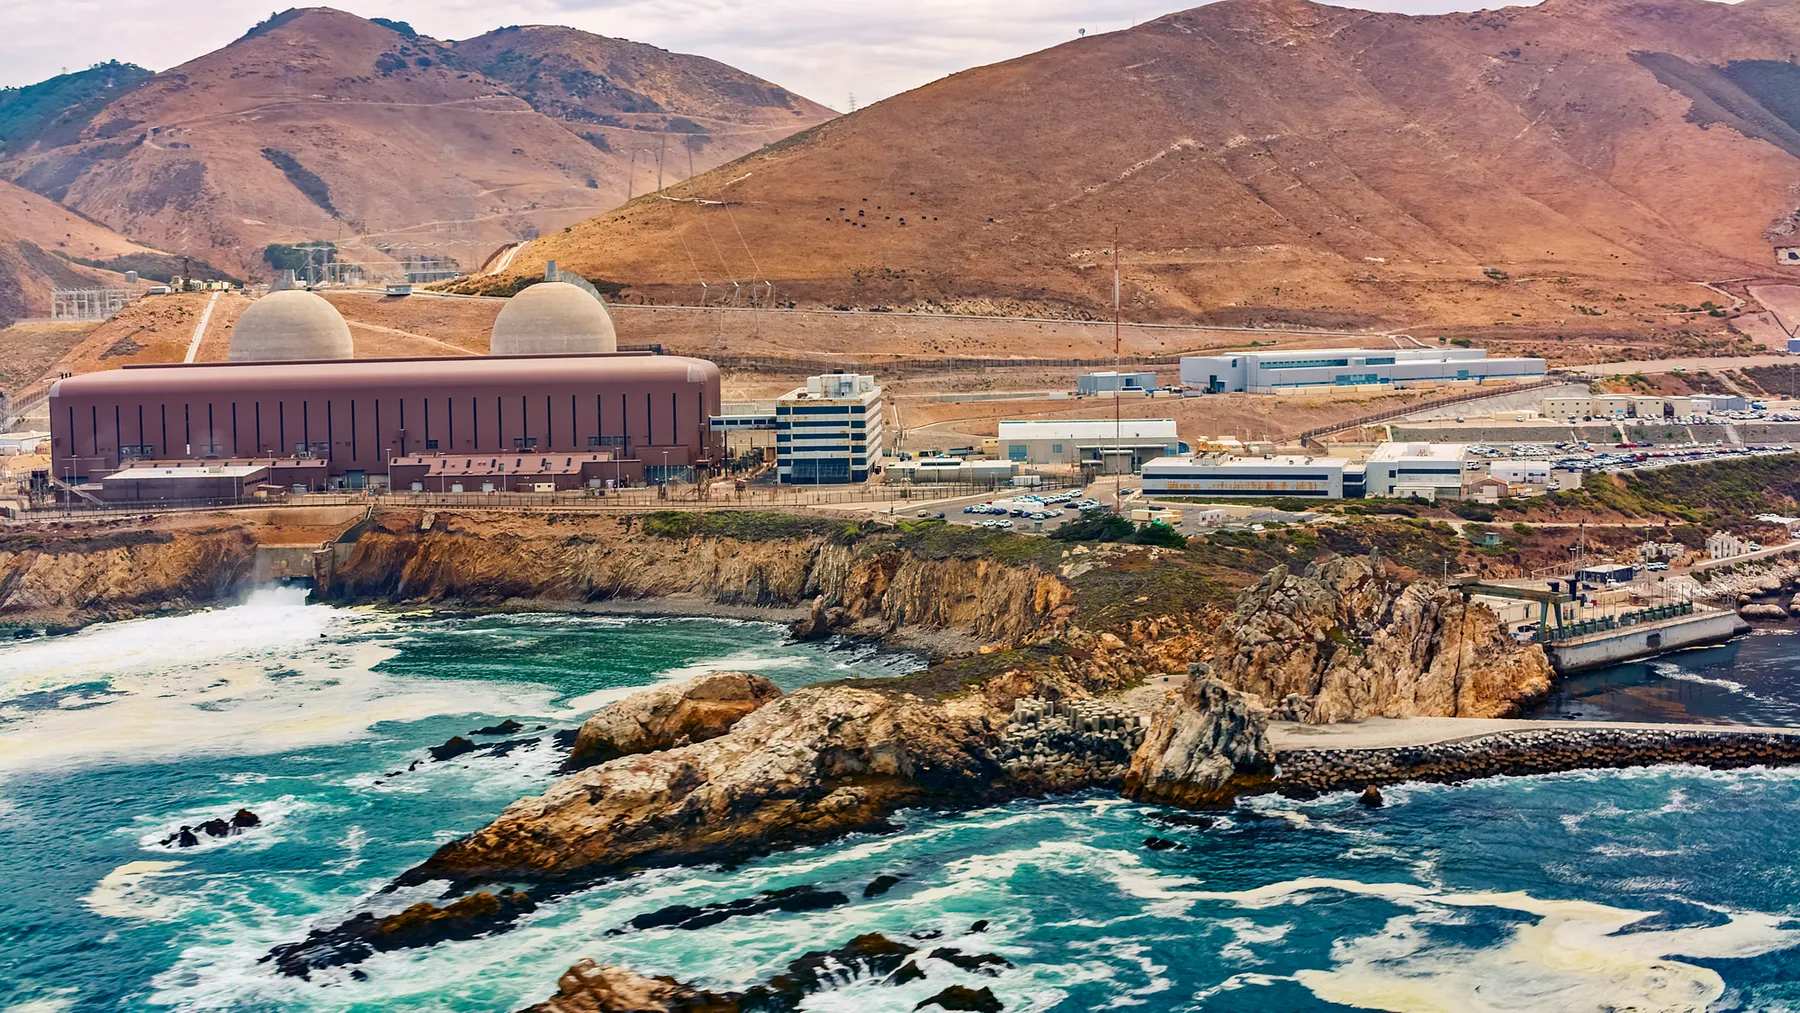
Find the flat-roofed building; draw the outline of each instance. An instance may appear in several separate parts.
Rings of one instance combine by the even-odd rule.
[[[1143,466],[1143,487],[1145,494],[1166,494],[1239,498],[1262,497],[1298,497],[1333,499],[1343,498],[1345,470],[1349,462],[1342,458],[1284,455],[1257,457],[1237,457],[1221,453],[1190,456],[1171,456],[1152,460]]]
[[[1107,474],[1136,473],[1147,460],[1185,453],[1187,448],[1178,438],[1174,419],[1058,420],[1012,420],[998,422],[995,454],[1022,465],[1075,465],[1090,471]]]
[[[807,383],[776,400],[775,415],[777,475],[780,483],[801,485],[861,483],[867,480],[884,453],[884,394],[874,376],[836,373],[810,377]]]
[[[1542,358],[1488,358],[1484,349],[1447,348],[1398,349],[1305,349],[1288,351],[1242,352],[1213,356],[1183,356],[1179,374],[1184,387],[1214,393],[1236,392],[1279,393],[1325,388],[1402,388],[1422,386],[1530,382],[1543,379],[1546,365]]]
[[[1685,396],[1602,394],[1544,398],[1541,405],[1544,417],[1555,419],[1594,417],[1599,418],[1669,418],[1713,411],[1713,402],[1708,399]]]
[[[1127,392],[1132,393],[1148,393],[1158,389],[1156,374],[1152,371],[1101,371],[1077,375],[1077,390],[1079,394],[1090,395]]]
[[[1375,497],[1459,498],[1462,494],[1468,447],[1460,444],[1410,443],[1388,442],[1377,447],[1364,462],[1365,495]]]

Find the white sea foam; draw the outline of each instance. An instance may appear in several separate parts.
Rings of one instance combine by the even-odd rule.
[[[149,851],[195,854],[232,846],[248,850],[261,850],[280,842],[284,838],[279,827],[294,814],[315,807],[314,803],[301,800],[291,794],[256,802],[253,807],[260,823],[224,837],[213,837],[201,831],[194,831],[199,844],[181,849],[176,843],[162,844],[164,840],[178,833],[182,826],[196,827],[203,822],[217,818],[229,821],[239,809],[252,808],[252,803],[230,802],[186,811],[167,817],[141,817],[123,831],[136,837],[139,847]]]
[[[163,861],[133,861],[119,866],[102,878],[84,899],[84,904],[97,914],[107,917],[148,921],[171,921],[181,916],[192,904],[191,899],[159,893],[154,887],[158,879],[186,875],[180,871],[187,863]]]
[[[111,761],[143,761],[209,752],[254,755],[332,744],[367,736],[370,728],[384,721],[412,721],[447,714],[514,714],[567,719],[577,714],[548,688],[473,680],[400,678],[373,671],[394,649],[371,643],[338,644],[331,636],[348,630],[379,631],[389,619],[304,604],[298,591],[259,592],[245,605],[189,615],[98,625],[78,633],[0,650],[0,777],[10,772]],[[21,696],[103,682],[105,695],[85,699],[82,708],[25,706]]]
[[[0,1013],[65,1013],[75,1008],[75,998],[70,995],[53,995],[26,1000],[0,1009]]]
[[[1597,1011],[1628,1008],[1651,1013],[1701,1013],[1724,995],[1725,984],[1716,971],[1674,958],[1723,959],[1752,957],[1800,944],[1800,929],[1784,928],[1782,916],[1750,912],[1729,913],[1722,925],[1621,932],[1652,914],[1583,901],[1542,900],[1521,892],[1454,893],[1407,883],[1367,883],[1343,879],[1303,878],[1243,891],[1204,894],[1206,898],[1257,908],[1297,903],[1327,891],[1379,898],[1408,909],[1371,936],[1340,940],[1333,948],[1334,968],[1297,971],[1294,978],[1324,1001],[1397,1013],[1427,1013],[1538,1010]],[[1435,942],[1422,926],[1450,910],[1486,907],[1534,915],[1537,921],[1515,929],[1501,944],[1481,950]]]

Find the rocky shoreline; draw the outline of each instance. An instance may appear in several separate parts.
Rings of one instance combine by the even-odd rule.
[[[1800,729],[1791,733],[1721,729],[1584,728],[1575,724],[1527,730],[1500,732],[1438,743],[1378,748],[1282,750],[1275,755],[1276,775],[1267,787],[1283,793],[1303,796],[1411,781],[1448,783],[1502,775],[1518,776],[1582,770],[1681,764],[1720,769],[1800,763]]]

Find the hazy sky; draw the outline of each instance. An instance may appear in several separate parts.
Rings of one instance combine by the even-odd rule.
[[[554,23],[710,57],[759,75],[834,108],[844,109],[852,92],[862,105],[963,69],[1014,57],[1071,39],[1084,27],[1090,34],[1120,29],[1182,8],[1193,0],[718,0],[439,0],[428,4],[391,0],[346,0],[338,5],[364,17],[380,16],[408,21],[419,31],[438,38],[461,39],[509,24]],[[265,0],[42,0],[7,4],[5,31],[0,34],[0,86],[22,85],[112,58],[164,70],[226,44],[272,12]],[[1353,6],[1419,13],[1498,6],[1501,0],[1369,0]]]

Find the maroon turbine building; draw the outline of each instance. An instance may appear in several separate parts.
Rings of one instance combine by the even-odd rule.
[[[200,466],[231,467],[259,482],[353,489],[377,483],[429,491],[503,491],[684,480],[717,458],[708,420],[721,409],[718,367],[706,360],[644,353],[602,351],[586,353],[355,360],[348,358],[129,367],[62,379],[50,391],[53,475],[72,485],[99,482],[132,490],[122,498],[167,498]],[[294,330],[279,330],[287,354],[321,345],[292,342]],[[315,305],[304,324],[327,325]],[[233,357],[238,358],[242,323],[233,334]]]

